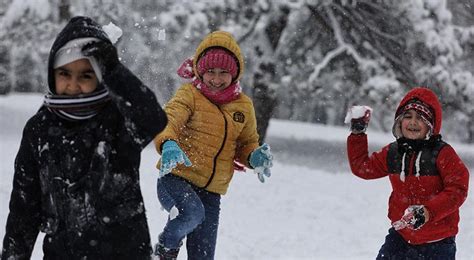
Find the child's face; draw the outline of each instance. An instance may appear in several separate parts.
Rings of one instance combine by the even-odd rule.
[[[88,59],[80,59],[55,69],[54,72],[56,89],[56,93],[60,95],[66,95],[73,96],[81,94],[85,94],[93,92],[97,88],[98,84],[98,80],[92,67]]]
[[[414,110],[413,111],[412,109],[405,112],[402,118],[401,125],[401,130],[404,137],[408,139],[412,139],[414,140],[421,139],[425,139],[426,136],[429,130],[429,129],[428,125],[424,122],[420,115]]]
[[[213,68],[215,69],[210,69],[205,72],[203,76],[203,80],[204,82],[211,90],[216,91],[222,90],[226,88],[230,85],[232,81],[232,77],[230,73],[228,71],[218,68]]]

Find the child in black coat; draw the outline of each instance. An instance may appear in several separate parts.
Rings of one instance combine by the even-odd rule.
[[[117,51],[99,24],[86,17],[74,17],[58,35],[50,52],[48,73],[49,92],[45,97],[44,104],[25,126],[21,143],[15,162],[15,171],[9,212],[3,244],[2,259],[29,259],[39,231],[46,233],[43,243],[44,259],[150,259],[151,247],[143,200],[139,184],[140,151],[167,125],[167,118],[152,91],[119,62]]]

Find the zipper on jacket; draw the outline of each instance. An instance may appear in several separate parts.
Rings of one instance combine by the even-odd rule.
[[[413,152],[410,157],[408,172],[407,176],[411,175],[415,176],[415,172],[413,170],[415,166],[414,165],[418,152]]]
[[[225,115],[217,105],[216,106],[223,116],[224,122],[225,123],[224,127],[225,133],[224,131],[224,136],[222,144],[218,152],[214,158],[213,161],[213,168],[211,176],[205,186],[201,188],[205,189],[209,186],[213,179],[215,175],[217,163],[217,159],[220,154],[222,151],[225,145],[227,136],[227,121]]]
[[[411,175],[415,177],[415,173],[416,169],[414,171],[415,165],[414,166],[418,152],[413,152],[410,157],[409,162],[407,177]],[[411,205],[415,202],[414,201],[413,197],[417,198],[417,192],[413,190],[413,185],[408,185],[407,187],[406,185],[407,191],[410,195],[407,197],[408,199],[409,204]]]

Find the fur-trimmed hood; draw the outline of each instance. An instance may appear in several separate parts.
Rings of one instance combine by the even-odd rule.
[[[406,104],[415,99],[429,106],[432,111],[434,116],[433,135],[437,135],[440,134],[442,123],[442,108],[437,96],[433,91],[425,87],[416,87],[409,91],[401,101],[397,108],[395,115],[395,120],[401,113]]]

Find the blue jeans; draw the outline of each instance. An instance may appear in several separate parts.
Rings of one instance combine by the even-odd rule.
[[[382,246],[376,259],[379,260],[404,260],[408,259],[419,260],[454,260],[455,258],[456,248],[455,237],[449,237],[439,241],[435,242],[418,245],[412,245],[406,242],[400,234],[392,228],[389,228],[389,234],[385,237],[385,242]]]
[[[214,259],[220,209],[220,201],[221,195],[207,191],[196,186],[179,177],[172,174],[168,174],[157,180],[157,190],[158,198],[162,206],[169,212],[172,207],[176,207],[179,212],[178,216],[173,219],[169,218],[163,231],[159,236],[159,243],[165,247],[171,249],[179,248],[184,237],[187,237],[186,244],[188,259]]]

